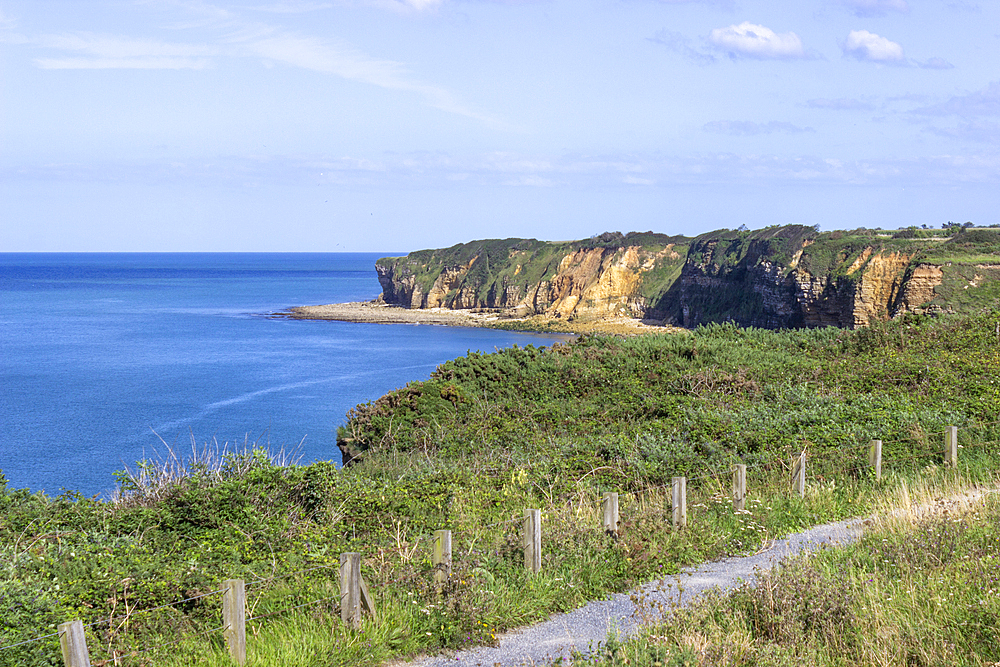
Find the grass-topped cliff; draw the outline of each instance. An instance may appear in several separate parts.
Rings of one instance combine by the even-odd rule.
[[[249,665],[376,665],[396,657],[493,641],[494,634],[696,562],[759,549],[767,539],[819,521],[865,513],[884,491],[904,479],[991,481],[1000,463],[995,444],[1000,438],[1000,314],[993,312],[968,317],[912,315],[856,331],[821,329],[775,332],[717,324],[688,333],[630,338],[587,337],[548,349],[516,348],[487,355],[471,355],[443,364],[427,382],[413,383],[352,411],[341,435],[364,453],[360,463],[341,470],[326,462],[303,466],[280,465],[260,451],[194,461],[182,470],[149,463],[122,477],[121,497],[111,503],[68,493],[56,499],[0,486],[0,647],[46,635],[66,620],[84,620],[95,665],[122,653],[125,664],[229,664],[219,637],[219,582],[232,577],[250,581]],[[380,605],[380,616],[355,632],[337,620],[337,556],[350,550],[363,553],[362,570]],[[524,571],[518,518],[527,506],[543,509],[543,573],[532,577]],[[454,577],[441,594],[432,586],[429,536],[440,527],[454,530]],[[0,651],[0,665],[58,664],[58,646],[51,637]],[[745,521],[727,506],[730,463],[748,464],[754,521]],[[675,474],[689,475],[689,529],[670,531],[669,490],[661,487]],[[614,540],[599,529],[599,494],[609,490],[622,492],[622,536]],[[810,456],[809,491],[803,499],[789,493],[785,468],[790,454],[806,449]],[[951,423],[960,427],[962,452],[957,473],[941,468],[940,430]],[[872,436],[884,439],[886,481],[876,484],[866,470],[866,444]]]
[[[768,328],[834,326],[851,328],[905,313],[922,311],[969,312],[981,307],[1000,307],[1000,229],[969,229],[958,227],[942,230],[905,229],[896,232],[862,229],[821,233],[808,226],[790,225],[759,230],[722,230],[691,238],[650,233],[607,233],[586,241],[558,242],[518,239],[474,241],[445,249],[417,251],[402,258],[381,258],[376,265],[385,303],[413,308],[490,309],[507,318],[538,316],[552,320],[599,320],[623,316],[693,327],[703,323],[732,321],[742,325]]]

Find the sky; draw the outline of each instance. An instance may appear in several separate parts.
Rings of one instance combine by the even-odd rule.
[[[1000,2],[991,0],[332,0],[0,0],[0,252],[173,251],[413,251],[486,238],[582,239],[610,230],[694,235],[716,229],[796,223],[835,229],[1000,223]]]

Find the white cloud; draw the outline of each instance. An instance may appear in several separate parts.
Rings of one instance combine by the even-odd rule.
[[[900,64],[905,62],[902,48],[899,44],[866,30],[857,30],[849,33],[843,49],[845,55],[864,61],[891,63]]]
[[[747,22],[741,24],[712,30],[708,39],[717,47],[731,54],[763,59],[805,58],[806,54],[801,39],[793,32],[778,34],[766,27]]]
[[[861,16],[882,16],[886,14],[890,11],[894,11],[904,13],[909,11],[909,7],[906,0],[841,0],[842,4],[853,10],[856,15]]]

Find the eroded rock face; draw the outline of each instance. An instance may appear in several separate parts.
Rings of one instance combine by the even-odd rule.
[[[890,312],[893,301],[903,282],[904,272],[910,261],[912,255],[895,252],[885,254],[866,251],[868,256],[863,262],[859,256],[856,269],[853,264],[848,275],[860,272],[860,280],[855,290],[852,314],[853,320],[852,327],[865,326],[876,320],[885,320],[896,313]]]
[[[479,258],[475,257],[465,265],[443,267],[428,291],[423,292],[413,273],[407,271],[405,262],[377,265],[379,280],[383,288],[382,298],[386,303],[405,306],[409,308],[502,309],[518,316],[544,314],[562,318],[577,317],[592,319],[617,316],[642,317],[646,311],[646,302],[638,293],[643,274],[656,268],[658,259],[676,261],[681,258],[671,245],[655,253],[639,247],[582,249],[567,253],[561,258],[552,278],[525,285],[516,282],[506,275],[492,283],[484,296],[482,279],[470,279],[470,273]],[[513,275],[521,273],[521,265],[517,265]]]
[[[844,275],[815,275],[801,268],[793,269],[766,260],[745,270],[744,274],[717,266],[704,270],[696,265],[686,265],[681,277],[682,288],[683,326],[690,327],[716,320],[704,317],[693,304],[698,301],[711,302],[719,295],[736,290],[738,299],[759,298],[759,305],[750,316],[742,315],[738,307],[732,307],[732,320],[742,325],[768,328],[835,326],[845,328],[857,328],[914,310],[935,297],[934,288],[941,284],[943,272],[940,267],[927,264],[909,267],[913,254],[894,252],[883,253],[867,247],[848,267]]]
[[[943,281],[944,272],[941,266],[929,264],[917,264],[910,271],[899,292],[899,296],[895,311],[900,312],[913,312],[921,308],[927,303],[933,300],[935,296],[935,288],[941,285]]]
[[[650,246],[632,245],[588,247],[582,242],[552,244],[520,239],[469,243],[440,251],[421,251],[406,257],[379,261],[377,268],[385,302],[411,308],[494,309],[509,316],[545,315],[561,318],[603,319],[620,316],[657,319],[690,327],[711,322],[731,321],[741,325],[767,328],[832,326],[854,328],[924,308],[931,301],[940,309],[938,292],[946,272],[940,265],[918,261],[919,245],[888,244],[875,235],[855,236],[839,244],[800,225],[740,234],[727,231],[718,238],[685,239],[680,255],[673,242]],[[992,265],[970,280],[970,290],[985,280],[998,279]],[[462,261],[437,262],[438,254]]]

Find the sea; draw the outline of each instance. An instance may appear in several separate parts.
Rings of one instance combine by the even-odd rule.
[[[115,471],[135,469],[137,461],[189,455],[193,446],[233,450],[262,445],[304,463],[322,460],[341,462],[334,438],[349,409],[413,381],[426,379],[439,364],[472,351],[488,352],[514,345],[546,346],[566,337],[462,327],[293,320],[272,315],[294,306],[372,300],[381,292],[374,268],[376,258],[406,253],[176,253],[42,254],[0,253],[0,467],[9,487],[55,496],[67,491],[106,498],[116,485]]]

